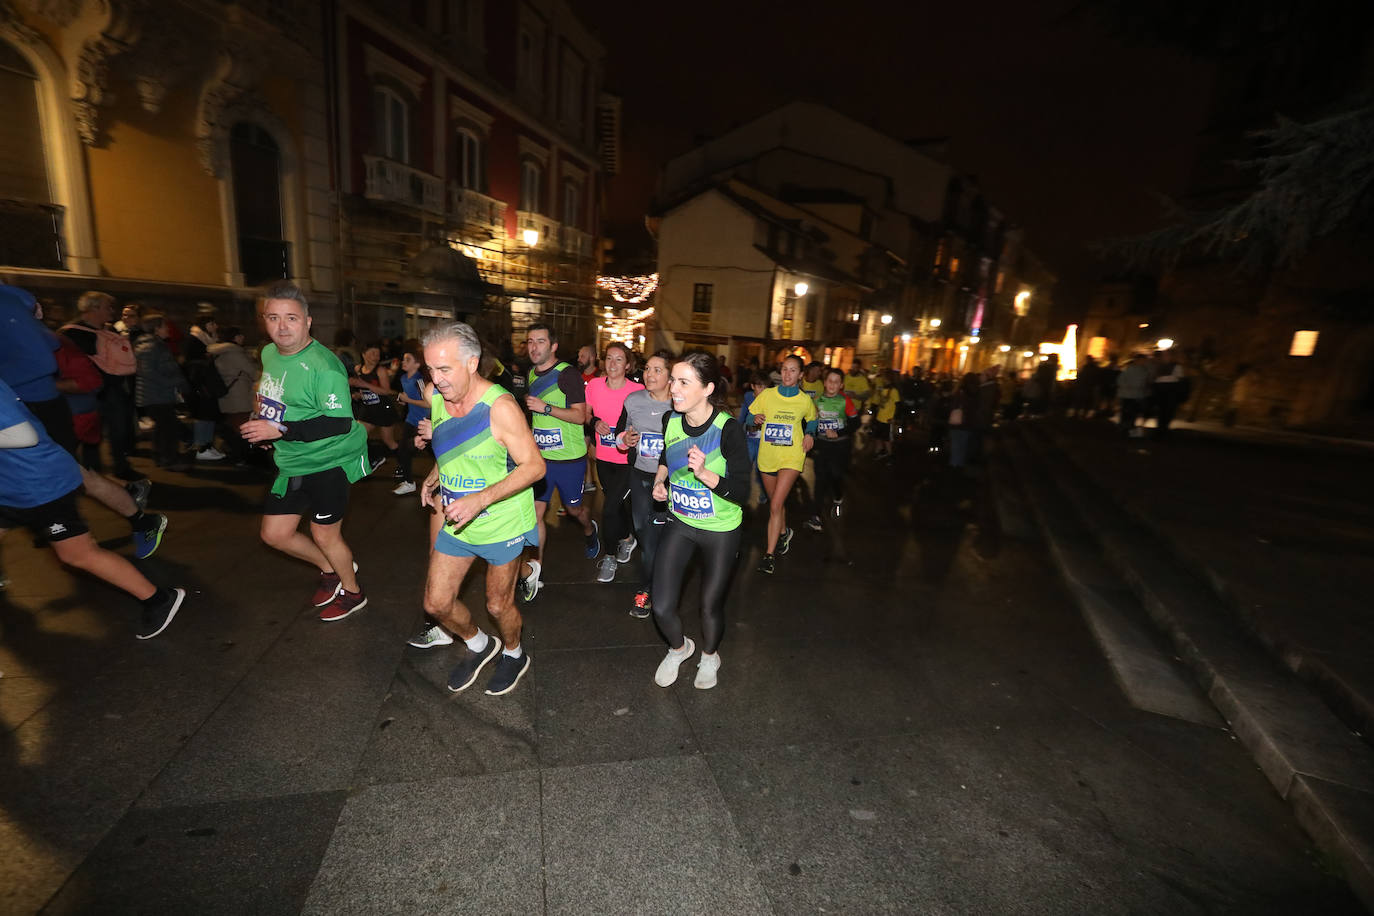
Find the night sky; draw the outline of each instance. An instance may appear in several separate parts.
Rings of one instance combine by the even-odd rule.
[[[1084,246],[1092,240],[1151,228],[1162,219],[1156,193],[1178,194],[1187,180],[1195,137],[1206,123],[1211,83],[1209,67],[1169,49],[1125,46],[1092,22],[1063,16],[1071,0],[992,0],[964,3],[881,3],[874,0],[771,2],[708,0],[662,8],[635,0],[569,0],[606,47],[606,88],[624,98],[621,174],[610,180],[607,229],[623,249],[646,243],[641,221],[654,191],[659,164],[692,147],[698,137],[716,135],[796,98],[823,103],[900,139],[949,136],[948,160],[959,172],[976,175],[991,202],[1027,230],[1030,246],[1060,277],[1056,314],[1067,322],[1081,313],[1099,270]]]

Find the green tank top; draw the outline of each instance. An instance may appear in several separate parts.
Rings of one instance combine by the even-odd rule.
[[[582,425],[565,421],[536,412],[532,417],[532,428],[536,444],[546,460],[572,460],[586,456],[586,442]],[[554,408],[568,408],[566,395],[558,385],[560,375],[570,365],[565,362],[558,362],[552,369],[541,375],[531,368],[528,374],[528,388],[530,394],[541,399]]]
[[[512,468],[507,449],[493,437],[491,430],[491,405],[507,390],[494,384],[463,418],[449,415],[441,395],[434,393],[431,403],[432,445],[439,470],[443,506],[465,494],[479,491],[504,479]],[[460,529],[446,522],[445,531],[464,542],[475,545],[493,544],[519,538],[537,526],[532,490],[527,488],[493,504]]]
[[[687,463],[688,450],[694,444],[706,454],[705,467],[724,477],[727,471],[727,462],[721,450],[722,429],[729,416],[718,410],[711,424],[701,435],[694,437],[687,434],[681,414],[675,412],[670,415],[664,434],[664,447],[669,474],[667,480],[671,512],[681,521],[696,528],[711,531],[730,531],[739,527],[742,519],[741,506],[718,496],[696,478]]]

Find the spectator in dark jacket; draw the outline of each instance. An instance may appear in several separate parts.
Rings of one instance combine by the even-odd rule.
[[[177,454],[181,438],[181,429],[176,410],[178,394],[187,389],[186,381],[166,341],[171,330],[161,313],[153,312],[144,316],[143,326],[146,333],[140,338],[136,350],[137,364],[136,403],[154,422],[154,456],[157,466],[185,469]]]

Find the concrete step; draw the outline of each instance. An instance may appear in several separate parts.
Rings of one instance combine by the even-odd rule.
[[[1199,684],[1319,847],[1340,864],[1351,887],[1369,909],[1374,910],[1374,750],[1342,723],[1311,687],[1277,662],[1265,647],[1241,626],[1210,585],[1173,554],[1165,541],[1133,519],[1046,435],[1027,423],[1008,432],[1014,462],[1029,463],[1034,471],[1052,478],[1066,508],[1071,506],[1082,529],[1090,534],[1114,572],[1127,583],[1142,607],[1174,646],[1175,653],[1190,667]]]

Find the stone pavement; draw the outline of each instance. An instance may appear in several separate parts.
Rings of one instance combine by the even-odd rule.
[[[825,561],[826,540],[802,531],[773,578],[754,573],[762,535],[754,519],[734,585],[719,688],[694,691],[690,673],[667,691],[650,682],[663,647],[650,622],[629,618],[634,563],[614,585],[596,585],[575,531],[552,530],[546,588],[525,612],[532,671],[511,696],[449,695],[443,683],[457,652],[405,648],[419,618],[425,523],[414,498],[395,499],[385,479],[357,484],[347,529],[371,606],[339,624],[322,625],[307,604],[314,574],[256,541],[262,478],[225,468],[156,474],[151,503],[173,521],[149,575],[191,586],[194,597],[164,636],[144,644],[133,639],[133,607],[101,585],[68,574],[21,532],[10,533],[0,553],[13,584],[0,595],[0,910],[8,912],[291,913],[900,913],[1359,912],[1359,906],[1228,731],[1135,709],[1121,693],[1041,546],[1001,539],[984,489],[916,464],[873,466],[860,457],[842,536],[854,566]],[[127,526],[87,502],[87,516],[106,545],[128,553]],[[480,581],[463,591],[481,607]]]
[[[1062,421],[1020,424],[1004,432],[1005,455],[1040,521],[1057,563],[1091,623],[1105,590],[1082,579],[1080,558],[1096,545],[1168,638],[1310,833],[1333,855],[1366,903],[1374,906],[1374,752],[1368,744],[1374,722],[1374,608],[1365,597],[1374,565],[1374,495],[1367,483],[1370,454],[1366,448],[1327,441],[1180,432],[1165,440],[1126,438],[1106,423]],[[1124,654],[1099,634],[1108,656]]]

